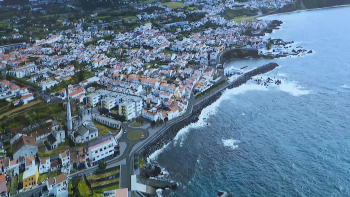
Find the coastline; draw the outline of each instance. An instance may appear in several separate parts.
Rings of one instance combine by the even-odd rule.
[[[280,12],[274,13],[263,14],[254,16],[254,18],[260,20],[260,18],[266,17],[269,16],[274,16],[284,14],[294,13],[306,11],[312,11],[326,9],[338,8],[345,7],[349,7],[350,5],[350,4],[346,4],[344,5],[338,5],[326,7],[315,8],[305,9],[298,9],[291,11]]]
[[[194,105],[192,109],[192,112],[184,116],[181,120],[170,125],[166,127],[162,134],[156,138],[151,142],[138,151],[140,156],[142,157],[144,161],[148,161],[147,158],[151,155],[157,151],[161,149],[173,140],[181,129],[182,129],[193,123],[197,122],[202,111],[206,107],[212,104],[218,100],[226,89],[232,89],[244,84],[253,77],[257,75],[263,74],[271,71],[278,67],[279,65],[275,63],[270,63],[265,65],[264,65],[254,69],[242,75],[230,83],[225,85],[222,89],[215,93],[202,100]]]

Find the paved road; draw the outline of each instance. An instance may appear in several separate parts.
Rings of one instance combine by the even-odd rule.
[[[13,196],[20,197],[31,197],[32,195],[36,197],[39,197],[42,189],[45,185],[46,187],[46,184],[43,184],[34,188],[23,192],[15,195],[11,195]]]

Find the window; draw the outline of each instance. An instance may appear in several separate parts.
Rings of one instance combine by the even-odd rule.
[[[27,187],[27,185],[24,186]]]
[[[96,149],[95,153],[99,152],[97,151]]]
[[[104,150],[106,150],[106,147],[104,147]]]
[[[27,182],[27,180],[24,181]]]

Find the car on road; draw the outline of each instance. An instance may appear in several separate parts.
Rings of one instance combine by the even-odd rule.
[[[144,135],[142,135],[140,139],[143,139],[144,137]]]

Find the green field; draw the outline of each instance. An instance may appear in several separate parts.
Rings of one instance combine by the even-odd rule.
[[[186,5],[184,3],[180,2],[165,2],[167,3],[163,3],[163,5],[169,8],[176,9],[184,7],[186,7]]]
[[[101,174],[93,174],[89,176],[87,176],[87,179],[90,180],[95,180],[105,178],[120,172],[120,170],[118,167],[117,169]]]
[[[131,140],[137,140],[141,139],[141,136],[145,134],[144,133],[143,131],[133,131],[129,133],[128,132],[127,138]]]
[[[187,7],[187,10],[191,11],[199,9],[196,7]]]
[[[92,194],[92,190],[90,188],[87,184],[85,180],[83,179],[81,180],[80,180],[78,184],[78,188],[79,194],[83,196],[87,196]]]
[[[233,21],[238,22],[243,22],[245,20],[251,22],[256,20],[254,16],[249,16],[251,17],[247,16],[239,16],[241,17],[236,17],[232,19]]]

